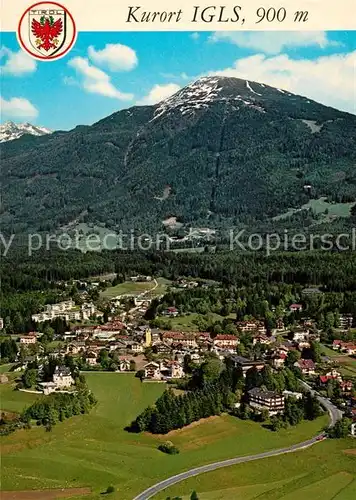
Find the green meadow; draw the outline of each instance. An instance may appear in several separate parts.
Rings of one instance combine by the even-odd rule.
[[[163,383],[142,383],[131,374],[108,373],[87,373],[86,377],[89,385],[98,399],[98,405],[87,415],[77,416],[55,426],[50,433],[35,425],[29,430],[22,430],[1,438],[2,454],[2,490],[20,490],[46,488],[90,487],[93,493],[84,499],[98,500],[109,485],[116,486],[116,492],[109,496],[114,500],[131,500],[138,493],[156,482],[187,469],[231,457],[251,454],[296,443],[318,433],[327,423],[326,415],[313,422],[304,422],[296,427],[274,433],[250,421],[242,421],[228,415],[210,418],[164,436],[128,433],[124,429],[144,408],[155,401],[165,388]],[[6,384],[2,388],[4,409],[18,411],[32,401],[32,395],[12,391]],[[169,457],[156,449],[160,442],[170,439],[180,450],[180,454]],[[297,468],[294,475],[300,474]]]
[[[259,461],[236,465],[198,476],[177,484],[153,497],[156,500],[163,500],[169,497],[181,496],[184,500],[188,500],[193,489],[197,492],[200,500],[230,500],[234,499],[245,500],[299,500],[304,498],[309,500],[353,500],[356,496],[356,456],[355,441],[350,438],[342,440],[328,440],[317,444],[306,450],[264,459]]]

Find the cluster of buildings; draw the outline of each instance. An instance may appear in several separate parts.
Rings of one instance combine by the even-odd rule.
[[[340,340],[339,339],[333,341],[333,349],[347,354],[350,355],[356,355],[356,342],[352,342]]]
[[[87,302],[80,306],[76,306],[75,302],[71,299],[54,304],[47,304],[42,312],[32,315],[32,320],[38,323],[46,321],[50,321],[56,318],[60,318],[68,322],[73,321],[87,320],[93,317],[99,318],[103,317],[103,313],[97,310],[92,302]]]

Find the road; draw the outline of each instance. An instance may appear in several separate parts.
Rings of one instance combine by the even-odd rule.
[[[146,500],[163,490],[177,483],[194,476],[221,468],[242,463],[248,462],[265,458],[293,452],[307,448],[319,441],[325,439],[325,434],[320,434],[310,439],[294,445],[253,455],[238,457],[198,467],[179,474],[175,475],[156,484],[147,489],[134,498],[134,500]],[[305,389],[316,395],[321,405],[328,411],[330,419],[330,427],[332,426],[341,418],[342,414],[329,400],[320,396],[305,382],[301,381]]]

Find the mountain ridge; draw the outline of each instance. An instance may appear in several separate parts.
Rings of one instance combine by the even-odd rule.
[[[356,157],[356,116],[320,104],[310,99],[259,83],[227,77],[204,77],[180,90],[169,98],[153,106],[137,106],[116,112],[90,126],[79,126],[68,132],[56,132],[52,135],[6,143],[1,146],[4,166],[3,182],[7,189],[0,220],[5,226],[27,231],[31,228],[47,230],[64,225],[85,212],[84,222],[105,223],[111,229],[162,229],[162,222],[172,216],[185,225],[242,225],[269,220],[292,207],[304,205],[312,197],[327,196],[336,201],[354,201],[356,197],[356,182],[354,164]],[[311,185],[311,192],[305,193],[303,185]],[[161,196],[169,185],[169,195]]]

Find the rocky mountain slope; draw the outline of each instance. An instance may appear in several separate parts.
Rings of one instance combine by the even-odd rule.
[[[303,97],[261,84],[233,78],[205,77],[184,88],[158,105],[135,107],[117,112],[91,126],[79,126],[69,132],[60,132],[40,137],[26,137],[3,144],[1,150],[3,160],[2,177],[4,195],[0,222],[8,230],[26,231],[36,229],[50,230],[78,219],[97,223],[101,222],[114,229],[160,230],[164,221],[173,218],[184,224],[205,227],[262,223],[294,207],[298,208],[312,198],[326,197],[339,202],[356,201],[356,116],[327,107]]]

